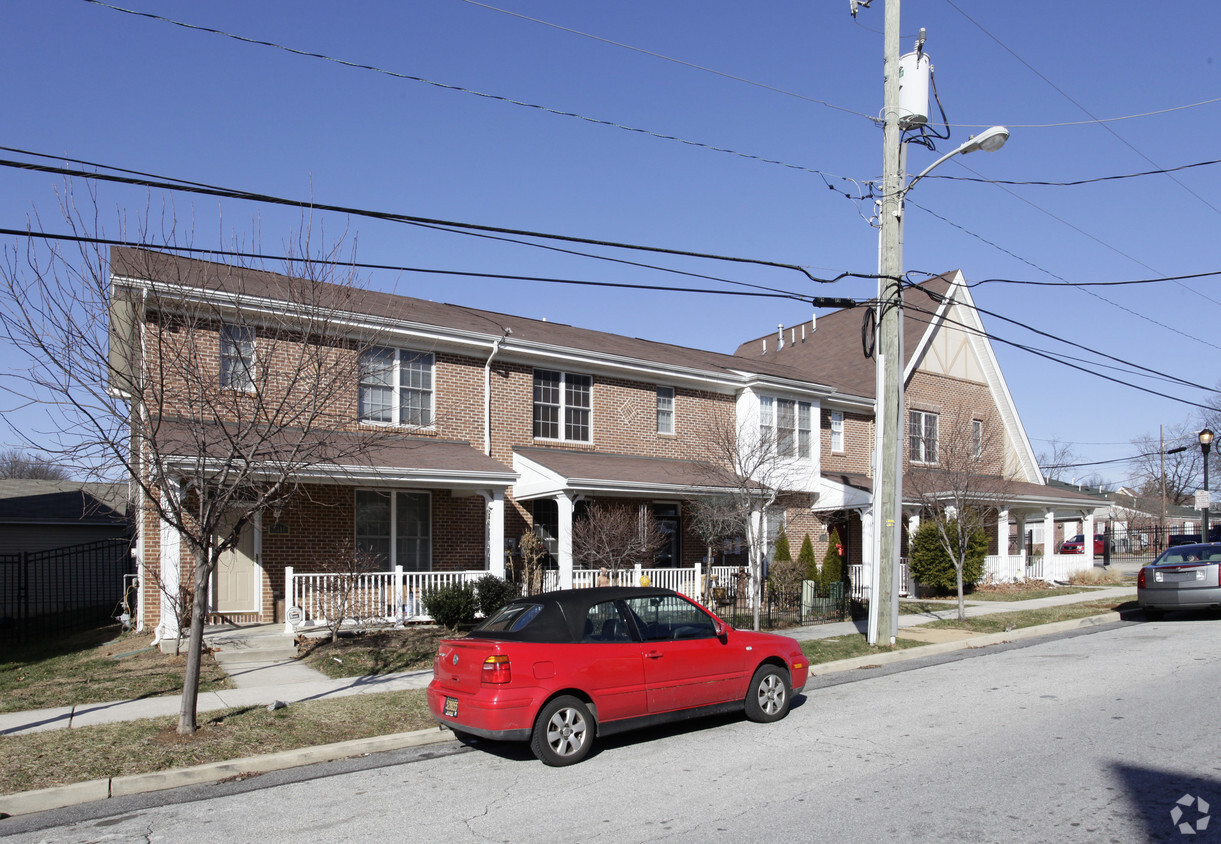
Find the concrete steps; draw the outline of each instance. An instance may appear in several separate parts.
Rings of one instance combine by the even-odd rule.
[[[220,665],[247,663],[267,663],[291,660],[296,657],[296,647],[293,637],[286,635],[282,624],[263,624],[243,626],[221,626],[206,628],[204,636],[206,645],[213,649],[214,655]]]

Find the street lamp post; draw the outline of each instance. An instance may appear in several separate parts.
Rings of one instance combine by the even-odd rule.
[[[885,66],[883,124],[884,158],[879,230],[879,264],[875,359],[875,426],[881,430],[876,440],[872,546],[874,551],[867,641],[871,644],[892,645],[897,624],[897,595],[898,559],[901,542],[903,391],[903,362],[902,348],[903,200],[907,192],[930,171],[952,157],[982,149],[990,152],[999,149],[1009,137],[1008,129],[994,126],[938,159],[906,185],[905,154],[902,141],[899,102],[899,1],[891,0],[886,3],[884,41]]]
[[[1214,433],[1206,427],[1200,431],[1198,436],[1203,456],[1203,483],[1204,503],[1201,520],[1201,542],[1210,542],[1209,509],[1210,505],[1209,480],[1208,474],[1209,466],[1209,455],[1214,436]]]

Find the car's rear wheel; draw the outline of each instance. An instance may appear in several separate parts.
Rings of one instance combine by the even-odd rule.
[[[535,722],[531,740],[531,748],[537,759],[550,766],[564,766],[574,764],[584,759],[592,748],[594,737],[594,722],[588,707],[576,697],[563,696],[550,701],[540,712]]]
[[[750,720],[763,723],[778,721],[786,716],[790,706],[791,690],[788,672],[777,666],[769,664],[759,667],[752,678],[745,702],[745,713]]]

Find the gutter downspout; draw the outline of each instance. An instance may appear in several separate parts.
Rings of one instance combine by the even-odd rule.
[[[505,345],[508,337],[512,334],[511,328],[504,328],[504,335],[492,344],[491,352],[484,365],[484,399],[485,409],[484,442],[484,454],[491,457],[492,416],[491,399],[491,363],[496,355]]]

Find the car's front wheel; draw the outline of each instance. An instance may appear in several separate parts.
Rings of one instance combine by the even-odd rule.
[[[562,696],[551,701],[540,711],[534,726],[531,741],[531,748],[535,756],[547,766],[565,766],[577,763],[584,759],[592,748],[594,737],[594,722],[588,707],[576,697]]]
[[[745,702],[746,715],[750,720],[763,723],[778,721],[786,716],[790,705],[791,691],[788,673],[777,666],[769,664],[759,667],[752,678]]]

